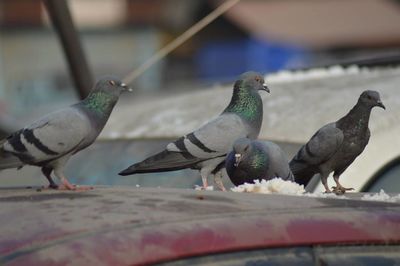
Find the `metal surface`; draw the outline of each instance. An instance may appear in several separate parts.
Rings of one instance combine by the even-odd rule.
[[[65,0],[43,0],[53,25],[57,32],[63,47],[66,59],[68,62],[70,72],[81,99],[85,98],[88,94],[93,84],[93,77],[87,62],[76,30],[74,26],[68,6]]]
[[[348,194],[353,200],[328,199],[275,195],[260,195],[223,192],[165,189],[125,188],[97,188],[93,191],[82,193],[47,191],[38,192],[34,189],[2,189],[0,195],[0,264],[13,265],[113,265],[144,264],[213,253],[270,247],[284,247],[300,245],[349,244],[385,244],[400,243],[400,204],[359,201],[360,194]]]

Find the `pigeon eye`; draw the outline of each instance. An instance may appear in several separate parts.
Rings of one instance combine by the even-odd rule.
[[[372,97],[369,95],[366,97],[370,100],[372,100]]]
[[[260,82],[262,80],[258,77],[257,77],[254,79],[258,82]]]
[[[116,83],[112,80],[111,79],[108,83],[112,86],[116,85],[114,84]]]

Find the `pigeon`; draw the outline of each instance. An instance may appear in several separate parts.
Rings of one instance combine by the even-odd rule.
[[[230,150],[235,140],[241,137],[247,137],[251,139],[257,138],[261,127],[263,114],[263,105],[259,90],[263,90],[269,92],[269,88],[265,85],[263,76],[255,72],[247,72],[242,74],[234,84],[233,93],[230,103],[220,115],[194,131],[181,137],[175,141],[168,144],[164,150],[138,163],[132,165],[118,174],[125,176],[138,173],[160,172],[177,170],[189,168],[199,170],[204,188],[208,188],[208,176],[213,175],[215,179],[220,174],[226,155]],[[215,182],[221,190],[225,190],[221,182],[216,179]]]
[[[294,178],[289,166],[287,157],[278,145],[269,141],[251,140],[247,138],[241,138],[236,140],[233,146],[233,150],[228,154],[224,164],[229,177],[233,184],[237,186],[247,183],[252,183],[256,180],[261,179],[269,180],[278,177],[284,180],[294,181]]]
[[[322,183],[327,193],[331,192],[327,184],[327,179],[330,173],[334,171],[333,176],[336,185],[333,189],[335,193],[342,194],[347,190],[352,190],[352,188],[345,188],[339,182],[339,177],[363,151],[368,143],[370,136],[370,131],[368,126],[370,115],[372,108],[376,106],[385,109],[378,92],[369,90],[365,90],[360,96],[356,105],[343,117],[337,121],[326,125],[319,129],[304,146],[302,146],[298,152],[290,162],[290,167],[295,177],[295,182],[306,186],[309,181],[315,174],[319,174]]]
[[[73,190],[85,190],[90,188],[81,187],[73,185],[68,181],[63,172],[64,167],[71,156],[84,149],[93,143],[105,125],[122,91],[130,89],[119,80],[113,77],[106,77],[99,80],[86,98],[80,102],[68,107],[54,112],[47,115],[30,125],[12,134],[5,139],[0,141],[0,170],[10,168],[21,168],[25,165],[32,165],[41,167],[41,171],[50,183],[49,188]],[[58,186],[53,180],[51,176],[52,171],[60,180],[63,186]]]

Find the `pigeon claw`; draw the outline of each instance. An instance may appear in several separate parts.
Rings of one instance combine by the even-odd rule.
[[[77,191],[87,191],[93,189],[93,187],[89,186],[81,186],[72,184],[65,178],[63,179],[62,180],[62,185],[57,188],[59,190]]]
[[[333,192],[337,195],[341,195],[345,194],[346,191],[350,191],[355,189],[353,188],[347,188],[340,186],[333,186],[332,188]]]
[[[72,187],[68,187],[64,185],[62,185],[57,188],[57,190],[63,191],[61,190],[69,191],[73,191],[77,192],[86,191],[94,189],[94,188],[90,186],[86,186],[72,185]]]
[[[226,189],[222,181],[221,176],[214,176],[214,182],[221,191],[226,191]]]
[[[332,187],[332,192],[336,194],[337,195],[343,195],[345,192],[345,190],[343,190],[337,187]]]

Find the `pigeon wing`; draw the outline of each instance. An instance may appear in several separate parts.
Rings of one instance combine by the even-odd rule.
[[[311,138],[299,151],[290,163],[290,167],[295,177],[296,181],[300,181],[300,179],[309,180],[318,170],[318,166],[323,163],[329,160],[337,151],[342,144],[344,136],[342,130],[336,127],[336,123],[330,123],[322,128],[314,134]],[[306,182],[300,182],[306,184],[308,181]]]
[[[193,132],[168,145],[166,150],[185,153],[195,157],[205,159],[216,157],[226,154],[230,151],[235,140],[242,137],[247,137],[250,131],[247,125],[237,114],[227,113],[221,115]]]
[[[225,156],[232,146],[234,141],[240,137],[246,136],[247,132],[244,122],[236,114],[223,114],[209,122],[195,131],[182,137],[175,141],[168,144],[166,149],[159,153],[149,157],[139,163],[135,163],[118,174],[123,175],[128,175],[137,173],[160,172],[177,170],[196,166],[199,163],[213,158]]]
[[[268,175],[274,177],[279,177],[284,180],[294,181],[293,175],[289,167],[288,159],[283,151],[278,145],[273,142],[267,141],[254,141],[255,145],[259,146],[268,156],[269,160]]]
[[[44,161],[53,160],[73,151],[83,142],[90,132],[90,123],[85,116],[73,108],[67,108],[62,110],[49,114],[38,121],[23,129],[15,133],[9,137],[3,146],[5,150],[14,154],[14,155],[28,159],[30,163],[38,163]]]

